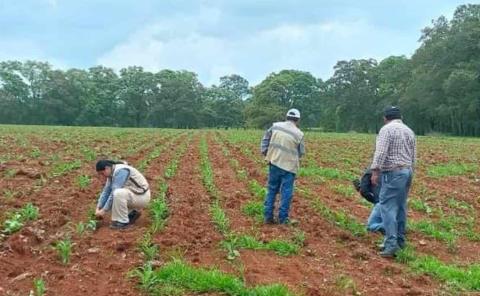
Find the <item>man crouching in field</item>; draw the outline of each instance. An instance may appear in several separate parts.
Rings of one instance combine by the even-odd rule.
[[[416,142],[414,132],[402,122],[400,109],[396,107],[388,107],[384,112],[384,125],[379,132],[376,142],[376,149],[371,167],[372,171],[371,181],[375,185],[379,184],[379,178],[381,178],[381,187],[379,197],[380,211],[385,233],[384,250],[379,254],[383,257],[393,257],[397,251],[405,246],[405,235],[407,215],[407,197],[412,182],[413,170],[416,154]]]
[[[145,208],[150,200],[150,192],[149,185],[145,177],[136,169],[122,162],[118,162],[110,160],[99,160],[96,165],[96,170],[100,177],[104,178],[106,181],[104,188],[98,200],[95,215],[100,218],[104,216],[106,212],[112,210],[112,222],[110,228],[115,229],[123,229],[134,223],[139,218],[140,212],[136,209]]]
[[[304,145],[304,134],[298,127],[300,120],[300,112],[296,109],[291,109],[287,112],[286,121],[274,123],[272,127],[266,131],[261,143],[261,152],[266,158],[269,164],[268,191],[264,204],[264,215],[265,223],[270,224],[274,224],[274,219],[273,215],[274,209],[274,205],[277,193],[281,193],[279,216],[278,220],[280,224],[287,224],[290,222],[289,217],[289,211],[293,193],[295,176],[299,168],[299,159],[305,154]]]

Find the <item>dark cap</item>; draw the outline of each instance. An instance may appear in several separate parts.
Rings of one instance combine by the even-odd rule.
[[[106,167],[112,167],[114,163],[113,161],[109,160],[99,160],[96,164],[96,170],[97,172],[104,171]]]
[[[384,116],[387,120],[400,119],[402,118],[401,112],[399,108],[395,106],[390,106],[384,109]]]

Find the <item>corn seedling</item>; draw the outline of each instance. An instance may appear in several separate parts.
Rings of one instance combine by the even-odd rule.
[[[7,169],[6,171],[5,169],[4,176],[7,178],[13,178],[15,175],[16,177],[17,171],[16,169]]]
[[[245,204],[242,208],[242,212],[246,215],[252,217],[254,217],[257,221],[262,222],[263,220],[263,214],[264,208],[263,203],[254,201]]]
[[[160,280],[153,269],[151,262],[147,262],[140,268],[136,269],[132,272],[129,273],[130,277],[133,277],[138,279],[140,288],[144,291],[147,292],[152,292],[155,287],[160,281]]]
[[[28,202],[24,207],[13,213],[8,214],[9,218],[4,221],[3,226],[3,233],[11,234],[19,230],[23,227],[25,222],[34,220],[38,218],[39,214],[39,209],[32,204]]]
[[[37,147],[35,147],[35,149],[34,147],[30,153],[30,155],[32,158],[36,158],[35,159],[40,157],[41,156],[41,152],[39,148]]]
[[[4,221],[3,230],[4,233],[11,234],[15,232],[16,232],[22,228],[24,224],[23,223],[21,220],[21,215],[17,213],[15,213],[9,218]]]
[[[265,197],[267,193],[267,189],[263,186],[259,184],[256,180],[251,180],[249,183],[249,189],[252,194],[257,198],[262,201]]]
[[[156,259],[156,258],[158,254],[158,246],[154,244],[153,245],[151,233],[147,232],[139,242],[138,247],[144,256],[144,257],[147,262]]]
[[[33,283],[34,289],[34,295],[37,296],[44,296],[46,291],[46,288],[44,280],[40,278],[36,278],[38,279],[34,279]]]
[[[75,160],[75,161],[64,163],[60,163],[56,165],[53,169],[51,174],[52,174],[53,177],[58,177],[65,174],[69,172],[80,168],[81,166],[81,161],[79,160]]]
[[[23,208],[19,210],[19,213],[23,221],[32,221],[37,219],[39,215],[39,208],[30,203],[27,203]]]
[[[86,175],[82,175],[78,176],[76,181],[77,181],[78,186],[82,189],[84,189],[88,187],[91,183],[91,179],[90,176]]]
[[[70,239],[69,238],[62,240],[58,241],[55,245],[55,248],[57,251],[62,264],[66,265],[69,263],[73,245]]]

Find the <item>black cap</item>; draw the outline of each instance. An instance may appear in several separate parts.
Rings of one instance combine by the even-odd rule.
[[[402,118],[401,112],[399,108],[395,106],[390,106],[384,109],[384,116],[387,120],[400,119]]]
[[[114,165],[113,161],[109,160],[99,160],[96,164],[96,170],[97,172],[104,171],[106,167],[112,167],[113,163]]]

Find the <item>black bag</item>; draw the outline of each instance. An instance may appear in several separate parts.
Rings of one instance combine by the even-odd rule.
[[[367,169],[359,180],[358,179],[353,181],[353,184],[355,188],[361,195],[363,197],[368,201],[373,204],[379,203],[378,202],[379,198],[378,198],[380,186],[374,186],[371,182],[372,171],[369,169]]]

